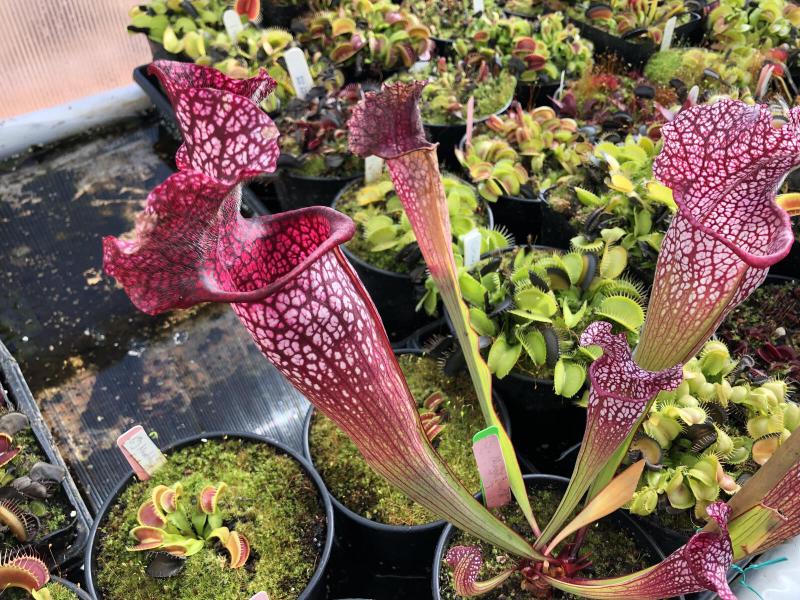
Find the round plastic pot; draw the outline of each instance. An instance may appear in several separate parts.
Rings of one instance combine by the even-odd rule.
[[[50,576],[50,583],[56,583],[66,588],[72,592],[80,600],[92,600],[92,598],[84,589],[80,588],[73,583],[67,580],[54,576]]]
[[[354,268],[376,306],[390,340],[396,342],[405,339],[418,329],[430,323],[432,319],[423,310],[417,311],[416,306],[420,298],[416,285],[409,274],[390,271],[372,265],[357,256],[344,245],[340,249]],[[341,189],[332,205],[335,210],[341,198],[352,186],[360,185],[358,181],[353,181]],[[493,227],[494,223],[492,210],[486,205],[488,228]]]
[[[619,510],[604,518],[613,521],[617,526],[626,530],[634,540],[638,541],[638,546],[650,549],[657,560],[663,560],[664,554],[655,541],[639,527],[638,523],[623,511]],[[436,548],[432,570],[432,591],[434,600],[441,600],[440,576],[442,563],[450,541],[456,530],[451,524],[444,529]],[[528,489],[546,484],[566,490],[569,480],[564,477],[542,474],[533,474],[524,476]]]
[[[446,524],[445,520],[438,520],[423,525],[407,526],[389,525],[370,520],[349,509],[330,493],[336,521],[336,534],[339,551],[347,554],[351,565],[357,565],[364,577],[400,575],[410,576],[427,574],[430,565],[430,556]],[[313,407],[307,414],[304,425],[303,445],[305,458],[313,465],[310,448],[310,436],[311,422],[314,412]],[[493,397],[498,414],[510,437],[511,426],[503,400],[496,392]],[[399,349],[394,352],[397,356],[405,354],[421,355],[422,351],[415,349]]]
[[[543,83],[538,81],[528,82],[518,81],[515,91],[515,99],[526,109],[530,109],[539,106],[548,106],[555,107],[552,98],[560,86],[560,82],[555,82]]]
[[[573,400],[557,395],[550,380],[538,379],[519,372],[513,372],[501,379],[493,377],[493,386],[505,400],[512,427],[518,432],[513,443],[521,462],[525,464],[528,470],[566,476],[572,473],[576,457],[575,447],[581,442],[585,428],[585,409],[574,405]]]
[[[281,443],[256,434],[233,432],[211,432],[205,434],[184,439],[164,449],[165,454],[207,441],[231,438],[247,440],[266,444],[275,448],[296,460],[317,488],[326,519],[326,535],[320,558],[313,576],[304,590],[298,595],[298,600],[324,600],[326,596],[325,573],[330,556],[334,537],[334,515],[330,497],[320,477],[306,459],[293,450]],[[111,508],[125,489],[137,480],[132,471],[129,476],[122,480],[114,491],[107,499],[95,518],[85,552],[85,571],[86,587],[96,600],[104,600],[104,595],[95,585],[100,543],[99,532],[104,523]],[[268,557],[262,557],[265,561]]]
[[[620,57],[633,67],[642,67],[657,50],[658,46],[648,39],[638,42],[622,38],[609,33],[583,21],[571,19],[574,24],[579,28],[581,36],[591,41],[594,45],[595,56],[605,53],[612,53]],[[696,46],[702,41],[705,29],[705,17],[695,13],[691,13],[691,20],[675,28],[673,36],[672,46]]]
[[[263,27],[280,27],[288,29],[293,19],[301,15],[308,7],[306,2],[300,2],[295,5],[278,3],[273,0],[262,0],[262,9],[260,22]]]
[[[569,218],[562,214],[552,209],[545,199],[541,203],[541,226],[540,230],[539,243],[561,249],[569,249],[571,245],[571,239],[578,235],[578,231],[570,222]]]
[[[341,190],[350,183],[363,177],[363,174],[357,174],[345,177],[321,177],[300,175],[284,169],[274,181],[275,192],[281,212],[312,206],[330,206]]]

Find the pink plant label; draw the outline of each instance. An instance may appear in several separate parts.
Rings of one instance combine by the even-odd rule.
[[[254,595],[250,600],[270,600],[269,596],[266,592],[262,591]]]
[[[136,426],[119,436],[117,443],[118,447],[140,480],[146,481],[162,466],[168,462],[166,458],[141,426]]]
[[[494,508],[506,505],[510,502],[512,496],[508,474],[506,468],[498,435],[499,431],[497,426],[491,426],[475,434],[473,438],[473,451],[482,483],[484,497],[487,508]]]

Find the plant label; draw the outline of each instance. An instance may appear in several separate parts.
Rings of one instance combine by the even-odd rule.
[[[677,16],[672,16],[667,22],[664,29],[660,50],[661,51],[665,51],[670,49],[674,33],[675,28],[677,23]]]
[[[382,175],[384,168],[384,160],[378,156],[370,155],[365,158],[364,163],[364,180],[366,184],[371,184],[378,180]]]
[[[511,499],[511,492],[509,480],[499,439],[499,430],[497,426],[491,426],[473,435],[473,451],[482,483],[482,489],[486,508],[494,508],[506,505]]]
[[[288,50],[284,53],[284,57],[295,92],[297,98],[304,99],[313,86],[314,83],[303,50],[299,48],[293,48]]]
[[[251,598],[249,599],[252,600],[270,600],[269,596],[266,592],[262,591],[263,592],[259,592]]]
[[[477,263],[480,258],[481,244],[481,235],[479,230],[476,228],[461,236],[460,236],[463,246],[464,267],[468,268]]]
[[[482,13],[483,13],[485,9],[485,5],[484,0],[473,0],[473,14]]]
[[[239,33],[243,30],[244,27],[241,21],[240,15],[233,9],[228,9],[223,14],[223,23],[228,36],[234,42],[238,37]]]
[[[142,426],[135,426],[120,436],[117,441],[117,445],[139,479],[143,481],[147,480],[162,466],[167,463],[167,459],[144,430]]]
[[[430,61],[424,60],[417,60],[409,69],[409,73],[421,73],[425,71],[428,67],[430,65]]]

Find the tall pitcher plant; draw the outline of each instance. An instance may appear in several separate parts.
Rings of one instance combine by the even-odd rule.
[[[762,281],[768,267],[787,253],[791,240],[786,213],[773,202],[781,178],[800,161],[797,112],[781,127],[774,127],[768,109],[731,102],[689,109],[664,128],[665,148],[655,167],[658,178],[673,189],[680,210],[665,240],[642,342],[632,357],[625,340],[603,322],[588,327],[580,343],[602,348],[604,355],[589,368],[592,387],[584,444],[571,484],[553,520],[541,531],[529,504],[509,439],[500,434],[512,489],[530,525],[531,536],[519,536],[470,496],[430,445],[375,308],[338,247],[353,235],[353,223],[335,211],[320,207],[246,220],[240,216],[241,184],[251,176],[275,169],[278,131],[257,104],[274,85],[265,74],[240,82],[195,65],[160,62],[153,65],[175,108],[186,142],[177,155],[178,172],[152,191],[131,239],[104,239],[104,268],[117,278],[138,308],[151,314],[208,301],[229,302],[262,352],[314,405],[346,431],[375,470],[417,502],[471,534],[520,557],[517,565],[490,581],[479,581],[481,558],[478,548],[456,547],[448,555],[458,593],[477,596],[502,583],[513,571],[521,571],[536,589],[557,588],[591,598],[662,598],[704,589],[716,590],[724,600],[733,598],[724,577],[733,558],[771,547],[800,530],[800,437],[792,436],[729,504],[715,503],[707,508],[711,524],[662,563],[640,572],[607,580],[580,578],[584,559],[552,555],[557,544],[630,500],[643,466],[641,461],[614,477],[628,438],[657,392],[679,384],[682,364],[712,334],[722,317]],[[498,424],[491,403],[491,381],[460,294],[450,242],[448,214],[433,147],[425,141],[417,105],[423,83],[398,84],[366,96],[349,124],[353,152],[384,157],[461,343],[487,424]],[[565,519],[585,497],[586,504],[571,523]],[[602,485],[590,480],[602,468]]]

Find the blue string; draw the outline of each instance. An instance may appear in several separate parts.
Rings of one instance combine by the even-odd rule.
[[[785,557],[779,557],[765,562],[751,564],[743,569],[738,565],[732,564],[730,568],[741,575],[741,577],[739,581],[743,587],[751,592],[760,600],[765,600],[758,591],[757,591],[747,583],[746,576],[747,572],[751,570],[755,570],[789,560]]]

